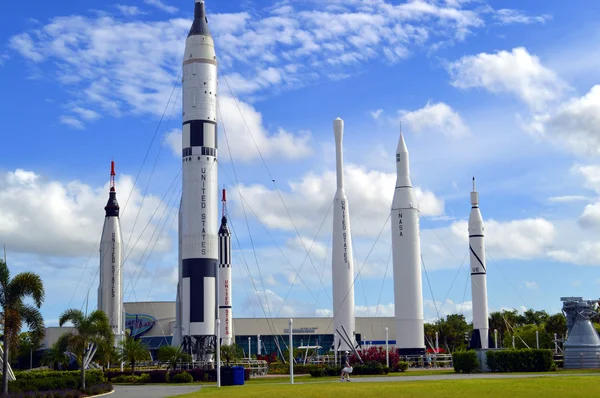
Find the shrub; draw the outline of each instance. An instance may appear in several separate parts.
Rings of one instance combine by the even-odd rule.
[[[364,363],[373,362],[377,362],[382,365],[386,365],[386,352],[384,346],[372,346],[365,349],[361,352],[361,357]],[[394,363],[399,362],[400,358],[397,352],[394,348],[390,348],[388,353],[390,363]],[[358,359],[353,353],[349,359],[352,365],[359,363]]]
[[[189,383],[193,381],[193,376],[186,372],[182,372],[173,376],[174,377],[170,380],[174,383]]]
[[[475,351],[469,350],[471,351],[461,351],[453,353],[453,363],[455,372],[472,373],[478,371],[479,367],[479,362],[476,355]]]
[[[396,372],[404,372],[409,368],[409,364],[408,362],[400,361],[396,363],[397,364],[393,367],[393,371]]]
[[[94,385],[83,390],[83,392],[87,395],[97,395],[107,393],[113,390],[112,384],[108,383],[100,383],[95,385]]]
[[[492,372],[542,372],[556,370],[556,365],[553,360],[553,355],[551,350],[537,349],[520,349],[518,350],[512,350],[490,351],[486,352],[486,357],[487,365]]]
[[[275,363],[270,363],[268,373],[271,374],[289,374],[289,364]],[[294,374],[309,374],[311,370],[319,368],[324,368],[324,365],[316,365],[312,364],[308,365],[298,364],[294,364]]]

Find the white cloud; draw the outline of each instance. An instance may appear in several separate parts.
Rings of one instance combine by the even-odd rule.
[[[326,258],[327,253],[328,249],[327,246],[320,242],[312,240],[314,238],[303,237],[301,238],[297,236],[290,239],[287,242],[288,247],[295,251],[299,251],[304,255],[308,250],[312,259],[318,259],[322,260]]]
[[[495,11],[494,18],[495,19],[502,24],[510,24],[519,23],[521,24],[544,23],[548,20],[552,19],[551,15],[546,14],[539,16],[531,16],[524,14],[521,10],[507,9],[500,9]]]
[[[378,110],[370,112],[371,117],[376,120],[378,120],[382,114],[383,113],[383,109],[378,109]]]
[[[175,13],[179,10],[177,9],[179,8],[165,4],[163,1],[159,0],[144,0],[145,4],[151,5],[161,10],[171,14]]]
[[[402,121],[410,130],[417,132],[422,132],[441,133],[445,135],[454,136],[458,137],[467,134],[469,130],[458,113],[445,103],[433,103],[428,102],[425,107],[414,111],[401,110],[399,113]]]
[[[571,168],[571,172],[581,175],[584,180],[584,187],[594,190],[598,194],[600,194],[600,165],[575,165]]]
[[[493,54],[485,53],[464,57],[448,65],[448,70],[452,78],[452,85],[462,89],[483,88],[495,93],[507,93],[514,94],[535,110],[542,110],[549,104],[559,99],[567,86],[554,72],[542,65],[538,57],[529,53],[524,47],[518,47],[510,51],[499,51]]]
[[[537,290],[539,289],[538,284],[534,281],[524,281],[524,284],[527,289],[532,290]]]
[[[355,308],[355,315],[358,317],[391,317],[395,316],[395,306],[393,302],[388,304],[383,304],[370,306],[356,305]]]
[[[306,11],[291,5],[254,10],[252,16],[246,12],[209,15],[211,31],[216,41],[222,76],[235,89],[236,95],[250,95],[299,87],[326,79],[344,78],[360,72],[365,62],[384,59],[388,62],[397,62],[423,47],[439,47],[440,42],[451,44],[485,25],[484,19],[491,12],[464,2],[449,5],[437,4],[418,0],[396,5],[381,0],[368,5],[361,2],[351,2],[340,8],[330,8],[331,4],[316,2]],[[133,21],[104,13],[91,17],[76,15],[54,17],[46,24],[10,38],[10,47],[32,63],[49,63],[35,70],[67,86],[68,94],[84,102],[113,115],[132,113],[161,115],[179,70],[186,36],[191,23],[189,19],[177,18],[161,21]],[[145,0],[146,3],[170,13],[176,13],[178,9],[159,0]],[[117,4],[117,8],[129,18],[141,12],[137,7]]]
[[[84,124],[78,119],[74,117],[64,115],[59,118],[60,123],[67,125],[76,129],[84,129]]]
[[[254,209],[261,209],[258,215],[263,223],[270,228],[288,230],[294,229],[288,214],[288,209],[297,228],[314,233],[327,213],[335,193],[335,173],[331,170],[319,175],[311,173],[305,176],[299,181],[289,183],[290,193],[281,192],[285,204],[285,208],[278,194],[262,185],[241,185],[239,188],[245,200]],[[396,175],[375,170],[370,170],[348,163],[345,167],[345,187],[349,201],[353,236],[371,236],[379,232],[388,216],[390,211]],[[417,187],[415,191],[421,213],[426,216],[438,216],[444,214],[444,202],[433,193]],[[232,194],[237,197],[237,190]],[[371,189],[363,189],[367,185]]]
[[[600,257],[600,241],[594,241],[586,240],[576,244],[570,248],[553,250],[549,252],[549,256],[556,261],[581,265],[600,266],[600,261],[598,260]]]
[[[600,202],[593,204],[589,204],[585,206],[584,210],[578,219],[578,223],[584,228],[595,227],[600,225]]]
[[[118,4],[114,6],[124,15],[129,16],[135,16],[144,14],[138,7],[134,6],[124,5],[122,4]]]
[[[441,301],[424,300],[424,310],[427,323],[432,323],[441,318],[444,318],[449,315],[454,314],[460,314],[464,315],[467,322],[471,322],[472,318],[472,301],[466,301],[462,303],[456,303],[450,299],[446,299],[442,306]],[[439,312],[439,318],[437,317]]]
[[[548,198],[548,201],[554,203],[565,203],[590,200],[590,198],[584,196],[574,195],[568,195],[566,196],[560,196],[552,197]]]
[[[546,115],[538,116],[538,122],[537,131],[547,135],[551,139],[561,146],[565,144],[573,151],[578,154],[600,156],[600,85],[596,85],[585,95],[581,97],[572,99],[562,104],[551,115]]]
[[[94,187],[75,181],[65,183],[48,180],[32,171],[18,169],[13,172],[8,172],[0,176],[0,181],[3,188],[0,192],[0,241],[4,242],[11,251],[49,256],[66,257],[88,256],[93,247],[98,244],[104,220],[104,207],[108,199],[108,183],[101,187]],[[143,225],[150,224],[136,246],[132,259],[137,258],[151,242],[151,237],[166,205],[154,196],[147,196],[144,201],[131,244],[137,241]],[[132,234],[133,222],[141,204],[142,196],[137,187],[133,192],[127,207],[121,216],[121,221],[125,245]],[[122,209],[132,188],[132,179],[128,176],[120,176],[117,182],[117,191]],[[157,252],[172,249],[169,236],[162,235],[156,246]],[[158,232],[153,238],[159,238]]]
[[[87,120],[88,121],[92,121],[97,119],[101,116],[98,113],[92,110],[83,108],[78,106],[74,106],[76,107],[71,108],[71,111],[77,114],[83,119]]]
[[[551,222],[542,218],[531,218],[526,219],[503,222],[492,220],[485,220],[486,249],[493,253],[495,259],[505,258],[514,259],[529,259],[539,257],[544,257],[554,242],[556,235],[556,228]],[[467,221],[460,221],[452,224],[451,228],[454,234],[462,239],[463,242],[468,242],[468,225]]]

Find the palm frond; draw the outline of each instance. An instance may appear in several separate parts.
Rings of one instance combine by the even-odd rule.
[[[9,297],[13,300],[22,299],[28,296],[32,297],[37,307],[40,308],[45,297],[45,292],[42,280],[41,280],[40,276],[32,272],[24,272],[16,275],[8,285],[7,288],[7,299]]]
[[[59,326],[61,327],[68,322],[72,322],[75,328],[79,328],[82,323],[84,323],[85,317],[82,311],[77,309],[69,309],[64,311],[59,318]]]
[[[40,311],[36,307],[29,305],[21,305],[19,310],[22,320],[28,327],[31,335],[32,341],[38,346],[43,339],[45,335],[45,327],[43,317]]]
[[[6,263],[2,260],[0,260],[0,287],[2,291],[2,295],[4,292],[9,284],[10,280],[10,272]]]

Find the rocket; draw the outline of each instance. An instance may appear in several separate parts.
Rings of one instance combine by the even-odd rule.
[[[334,200],[334,205],[332,239],[332,274],[334,330],[339,331],[335,334],[334,349],[344,351],[353,349],[347,345],[346,339],[340,339],[340,334],[346,332],[350,342],[354,344],[355,321],[354,304],[354,267],[348,199],[344,188],[342,143],[343,139],[344,123],[340,117],[333,121],[336,150],[337,189]]]
[[[473,176],[473,190],[471,193],[471,210],[468,224],[469,240],[472,293],[473,317],[473,332],[470,344],[471,348],[480,348],[485,349],[489,348],[489,327],[488,314],[486,270],[485,248],[484,241],[484,228],[483,221],[479,207],[479,196],[475,184],[475,179]]]
[[[231,256],[231,235],[227,223],[226,196],[226,189],[222,190],[222,214],[221,225],[219,231],[219,259],[218,282],[219,304],[220,333],[222,345],[232,345],[232,299]]]
[[[105,207],[105,218],[100,246],[100,264],[98,296],[98,308],[106,313],[116,340],[123,330],[123,301],[122,297],[123,281],[122,263],[123,257],[123,244],[122,235],[119,217],[119,205],[116,197],[114,160],[111,164],[109,199]]]
[[[400,355],[423,355],[425,350],[424,339],[424,326],[421,263],[419,214],[418,206],[410,178],[408,151],[401,131],[396,153],[397,179],[392,203],[391,216],[392,244],[396,333],[396,349]]]
[[[218,243],[217,132],[217,62],[213,39],[210,33],[203,0],[196,0],[193,23],[186,40],[183,67],[182,89],[183,97],[182,153],[182,196],[180,205],[179,240],[179,281],[177,291],[174,345],[182,344],[187,352],[191,352],[199,359],[215,348],[216,300],[216,282],[218,259]]]

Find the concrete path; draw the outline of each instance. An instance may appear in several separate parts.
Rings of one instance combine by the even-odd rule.
[[[193,386],[179,386],[157,385],[148,384],[150,385],[137,386],[133,385],[114,385],[115,392],[107,396],[107,398],[161,398],[185,394],[193,392],[199,391],[201,387],[197,385]]]

